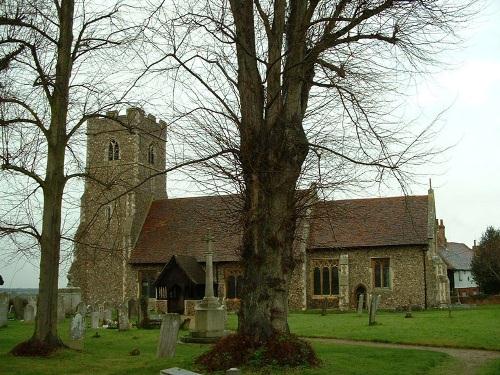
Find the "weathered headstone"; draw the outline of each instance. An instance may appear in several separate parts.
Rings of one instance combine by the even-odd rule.
[[[173,313],[168,313],[163,316],[160,331],[160,333],[157,351],[157,357],[160,358],[164,357],[171,358],[175,356],[175,352],[177,340],[178,333],[180,325],[180,315]]]
[[[85,331],[85,327],[84,320],[83,316],[79,313],[77,313],[73,318],[71,322],[70,333],[71,339],[74,340],[78,340],[83,339]]]
[[[77,305],[76,309],[76,313],[81,315],[83,319],[85,317],[87,313],[87,307],[85,303],[84,302],[81,302]]]
[[[24,312],[24,321],[27,322],[33,322],[35,318],[35,309],[33,305],[31,304],[29,304],[25,307]]]
[[[99,311],[92,311],[91,316],[91,327],[92,329],[96,329],[99,328],[100,315]]]
[[[198,373],[176,367],[174,367],[172,368],[165,369],[160,371],[160,375],[202,375]]]
[[[128,305],[124,303],[124,304],[119,305],[118,310],[118,327],[120,331],[125,331],[130,329],[130,327],[128,315],[129,314],[128,309]]]
[[[358,298],[358,303],[357,312],[360,316],[363,312],[364,296],[364,294],[360,294]]]
[[[380,297],[380,295],[373,295],[371,299],[371,301],[369,313],[369,325],[375,325],[376,323],[376,313],[378,308]]]
[[[149,325],[149,317],[148,306],[148,302],[146,297],[142,296],[140,300],[139,313],[139,326],[143,328],[147,328]]]
[[[26,304],[27,306],[27,300],[24,298],[20,296],[15,296],[13,300],[13,302],[15,317],[18,321],[24,318],[24,308]]]
[[[65,319],[65,311],[64,298],[61,296],[59,296],[57,302],[57,317],[59,323]]]
[[[7,324],[8,316],[9,302],[9,298],[8,294],[4,293],[0,293],[0,327],[6,326]]]

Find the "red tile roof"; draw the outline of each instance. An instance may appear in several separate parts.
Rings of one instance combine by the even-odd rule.
[[[242,203],[238,195],[227,195],[157,200],[153,202],[131,256],[130,263],[135,264],[167,263],[173,255],[185,255],[194,257],[198,262],[203,262],[206,249],[205,235],[210,227],[214,238],[214,261],[238,261],[241,244],[241,225],[238,212]],[[400,197],[318,202],[313,207],[311,219],[311,230],[308,243],[308,248],[362,247],[396,245],[427,245],[427,226],[428,204],[427,196]]]
[[[311,230],[308,243],[308,248],[334,248],[403,245],[427,244],[428,195],[423,196],[414,196],[347,200],[318,202],[314,208],[311,223]]]
[[[173,255],[185,255],[193,257],[200,262],[204,261],[207,248],[205,237],[210,227],[213,237],[214,261],[239,261],[239,251],[241,235],[240,226],[238,220],[238,208],[242,205],[238,195],[227,195],[225,196],[212,196],[157,200],[153,201],[130,259],[129,263],[167,263]]]

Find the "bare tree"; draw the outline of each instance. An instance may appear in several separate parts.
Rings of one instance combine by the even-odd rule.
[[[10,193],[11,201],[2,207],[0,233],[16,239],[18,235],[29,235],[34,241],[18,243],[26,249],[40,248],[40,262],[39,295],[35,328],[32,338],[20,347],[18,353],[30,353],[32,348],[43,348],[48,352],[62,345],[57,330],[57,298],[63,214],[62,210],[65,188],[72,178],[84,176],[81,160],[78,156],[81,152],[80,144],[84,122],[124,102],[131,85],[124,78],[114,75],[134,56],[128,52],[127,44],[134,40],[136,25],[123,25],[123,4],[117,3],[107,7],[100,2],[66,0],[50,1],[30,0],[8,1],[0,4],[0,49],[1,63],[0,128],[2,139],[0,159],[2,189]],[[34,214],[38,208],[41,216]]]
[[[243,261],[245,266],[244,287],[238,331],[263,340],[276,331],[287,332],[287,302],[290,276],[294,267],[292,248],[297,219],[295,192],[302,183],[314,181],[334,189],[346,182],[352,183],[382,181],[387,174],[402,183],[416,164],[432,159],[436,151],[429,147],[429,128],[416,132],[402,121],[398,107],[403,84],[435,65],[437,53],[459,41],[454,31],[473,14],[473,1],[421,0],[272,0],[195,1],[184,0],[173,5],[162,2],[149,26],[153,47],[147,62],[151,73],[174,80],[175,110],[193,152],[201,154],[211,148],[238,147],[239,155],[205,164],[227,180],[229,189],[240,188],[244,195]],[[203,141],[193,135],[205,130]]]

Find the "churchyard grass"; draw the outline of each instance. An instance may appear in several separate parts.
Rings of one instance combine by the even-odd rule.
[[[10,321],[8,327],[0,328],[0,374],[87,374],[158,374],[160,369],[171,367],[178,367],[194,370],[193,363],[194,357],[206,350],[206,346],[191,344],[178,344],[176,357],[172,359],[156,359],[156,347],[159,330],[140,330],[134,329],[124,332],[113,330],[99,329],[100,338],[91,338],[96,330],[87,330],[83,351],[63,350],[48,358],[26,358],[14,357],[7,353],[15,344],[30,337],[34,325]],[[440,365],[454,360],[446,354],[427,351],[375,348],[358,346],[312,343],[323,363],[320,368],[291,370],[263,369],[260,373],[265,374],[336,374],[427,374]],[[69,319],[60,324],[60,331],[63,338],[68,338]],[[128,352],[137,347],[140,351],[139,356],[130,356]],[[259,373],[254,369],[249,373]]]
[[[500,374],[500,359],[495,359],[497,360],[492,360],[479,370],[478,375],[496,375]]]
[[[396,312],[378,311],[377,316],[377,324],[373,326],[368,326],[368,315],[365,311],[360,317],[355,313],[329,313],[323,317],[319,311],[315,314],[311,312],[303,313],[291,313],[289,317],[289,324],[292,332],[302,337],[321,337],[412,344],[500,350],[500,305],[489,305],[468,309],[452,310],[450,318],[448,310],[412,311],[413,318],[405,318],[405,312]],[[237,315],[231,314],[228,321],[230,329],[235,329],[237,325]]]

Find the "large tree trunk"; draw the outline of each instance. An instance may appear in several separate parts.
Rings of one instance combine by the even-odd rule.
[[[59,24],[60,30],[57,54],[56,76],[52,95],[49,99],[51,110],[51,123],[46,135],[48,144],[46,173],[43,186],[44,202],[42,231],[40,243],[41,251],[39,290],[37,308],[37,313],[34,333],[30,341],[35,347],[41,344],[47,349],[54,349],[63,345],[57,331],[58,275],[59,276],[61,217],[62,198],[66,180],[64,172],[65,149],[67,141],[66,127],[68,109],[69,83],[71,77],[72,63],[71,53],[73,38],[73,24],[74,0],[63,0],[59,11]]]
[[[241,157],[246,171],[246,198],[245,206],[246,220],[244,225],[243,246],[243,258],[245,266],[244,287],[239,324],[239,332],[252,336],[258,340],[264,340],[276,332],[289,332],[287,318],[288,310],[288,294],[290,278],[294,267],[293,246],[297,218],[296,201],[296,185],[307,150],[305,146],[305,136],[294,120],[287,122],[278,121],[270,130],[268,137],[252,138],[255,142],[251,148],[242,147],[242,149],[254,149]],[[262,154],[257,151],[265,147],[268,151]]]
[[[307,72],[312,70],[304,63],[305,43],[305,29],[301,20],[304,15],[306,2],[302,1],[292,7],[287,33],[288,52],[285,73],[281,74],[281,62],[286,9],[285,2],[275,1],[273,25],[268,35],[270,63],[266,73],[267,91],[259,72],[256,55],[254,15],[253,0],[231,0],[231,7],[235,22],[238,65],[238,87],[241,107],[240,146],[241,161],[245,180],[245,218],[243,238],[243,258],[245,269],[242,301],[238,331],[263,341],[275,332],[287,332],[288,294],[290,278],[294,265],[292,250],[296,224],[296,184],[309,148],[302,124],[309,90]]]

